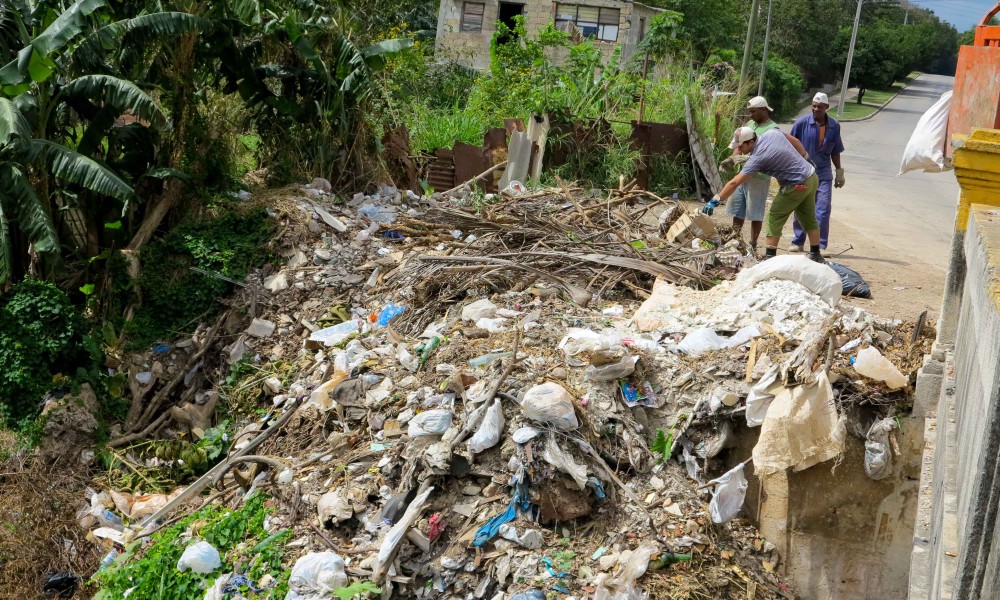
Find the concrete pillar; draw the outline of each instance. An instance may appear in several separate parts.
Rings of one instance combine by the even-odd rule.
[[[938,342],[947,345],[954,345],[966,271],[966,262],[963,248],[971,204],[1000,206],[1000,130],[986,129],[974,129],[970,135],[956,135],[953,140],[954,154],[953,166],[961,188],[955,225],[950,266],[946,281],[938,331]]]

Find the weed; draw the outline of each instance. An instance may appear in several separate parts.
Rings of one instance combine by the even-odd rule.
[[[255,582],[267,573],[277,578],[280,584],[259,598],[282,599],[287,591],[287,570],[283,568],[284,551],[282,546],[291,536],[291,530],[272,536],[263,527],[268,512],[263,495],[250,498],[240,510],[230,511],[216,505],[211,505],[187,517],[175,525],[155,535],[150,545],[143,550],[140,542],[132,543],[111,567],[96,574],[93,579],[99,590],[94,600],[119,600],[126,597],[165,600],[186,600],[204,595],[204,588],[210,586],[219,573],[232,572],[235,565],[240,565],[242,573]],[[185,548],[194,542],[197,537],[213,545],[223,557],[222,570],[206,575],[177,571],[176,565]]]

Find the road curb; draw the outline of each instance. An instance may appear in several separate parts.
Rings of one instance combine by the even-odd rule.
[[[909,82],[895,94],[888,99],[885,103],[872,113],[864,117],[851,119],[837,119],[837,121],[841,123],[860,122],[866,121],[872,119],[888,106],[893,101],[915,81],[924,75],[924,73],[922,73]]]

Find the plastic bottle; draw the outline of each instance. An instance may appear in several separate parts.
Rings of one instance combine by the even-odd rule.
[[[116,547],[114,547],[102,558],[98,571],[101,571],[111,566],[120,553],[119,549]]]
[[[505,352],[495,352],[486,354],[470,360],[468,362],[470,368],[476,368],[483,367],[501,358],[512,356],[512,352],[507,351]]]

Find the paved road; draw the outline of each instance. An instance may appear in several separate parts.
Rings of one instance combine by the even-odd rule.
[[[846,151],[842,158],[847,180],[846,187],[833,191],[833,222],[831,226],[830,253],[835,254],[853,245],[854,249],[835,259],[860,272],[872,285],[877,301],[862,304],[885,316],[913,317],[925,307],[934,315],[939,307],[948,262],[959,187],[953,172],[937,173],[912,172],[897,177],[903,150],[921,115],[945,92],[953,88],[953,77],[923,75],[914,81],[882,111],[867,121],[844,123],[842,127]],[[791,238],[786,235],[782,241],[785,247]]]

